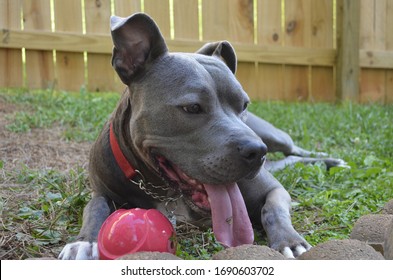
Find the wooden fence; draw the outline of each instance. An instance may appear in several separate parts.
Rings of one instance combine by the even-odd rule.
[[[393,0],[97,0],[0,0],[0,87],[55,88],[61,90],[78,91],[83,85],[91,91],[119,91],[124,88],[110,65],[112,43],[109,34],[109,18],[111,14],[127,16],[135,12],[142,11],[152,16],[159,25],[171,51],[194,52],[206,41],[228,40],[235,46],[239,62],[237,77],[251,97],[258,100],[315,101],[333,102],[344,99],[362,102],[392,103],[393,97]]]

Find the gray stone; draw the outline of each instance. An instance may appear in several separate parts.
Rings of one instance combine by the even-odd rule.
[[[308,251],[304,253],[297,258],[300,260],[384,260],[383,256],[372,247],[366,243],[358,240],[351,239],[347,240],[332,240],[319,244]]]
[[[393,215],[385,214],[371,214],[360,217],[355,224],[352,230],[350,237],[352,239],[356,239],[365,242],[371,246],[376,250],[384,254],[383,250],[383,246],[385,235],[386,230],[389,224],[393,219]]]
[[[385,258],[389,260],[393,260],[393,219],[388,226],[386,232],[385,231],[384,249],[384,254]]]
[[[383,208],[381,213],[384,214],[389,214],[393,215],[393,199],[391,199],[391,200],[387,202]]]
[[[213,255],[212,259],[217,260],[286,260],[286,258],[280,253],[266,246],[252,245],[242,245],[237,247],[228,248],[217,253]]]

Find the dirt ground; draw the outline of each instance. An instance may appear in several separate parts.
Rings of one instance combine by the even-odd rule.
[[[17,206],[19,201],[26,199],[34,199],[35,194],[27,191],[23,191],[23,185],[18,185],[13,178],[6,174],[20,170],[26,166],[30,169],[40,170],[53,169],[66,172],[78,166],[87,168],[88,158],[88,152],[92,143],[79,143],[67,141],[61,138],[62,132],[60,127],[55,127],[48,129],[33,129],[26,133],[14,133],[6,129],[6,125],[10,123],[12,115],[17,111],[25,109],[12,104],[9,104],[0,99],[0,162],[3,166],[0,170],[0,211],[1,215],[0,222],[0,259],[17,259],[18,256],[9,251],[16,246],[24,246],[20,242],[16,242],[15,234],[9,231],[4,230],[6,223],[3,219],[7,219],[3,212],[4,203],[11,210],[13,205]],[[23,222],[17,232],[23,232]]]
[[[22,163],[32,169],[42,169],[51,168],[66,171],[75,166],[85,166],[87,163],[88,153],[91,143],[79,143],[66,141],[61,138],[62,131],[60,127],[56,127],[48,129],[33,129],[26,133],[14,133],[6,129],[6,125],[10,122],[9,118],[15,112],[23,109],[11,104],[5,103],[0,100],[0,153],[2,161],[5,163],[4,167],[6,170],[20,167]]]

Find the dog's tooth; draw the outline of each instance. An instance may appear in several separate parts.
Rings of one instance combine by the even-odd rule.
[[[188,179],[188,183],[192,185],[197,185],[197,181],[194,179]]]
[[[193,179],[189,177],[186,173],[182,172],[181,174],[183,178],[184,178],[188,181]]]

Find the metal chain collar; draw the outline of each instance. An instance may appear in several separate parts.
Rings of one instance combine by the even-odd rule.
[[[136,185],[143,191],[148,195],[157,200],[161,202],[166,202],[167,204],[170,202],[175,202],[179,199],[183,197],[183,194],[179,193],[180,194],[176,197],[171,197],[160,195],[157,193],[151,190],[152,189],[158,189],[166,191],[173,189],[168,186],[163,186],[165,185],[158,186],[154,185],[149,182],[146,183],[146,181],[144,177],[140,171],[139,170],[135,170],[135,172],[142,178],[137,181],[131,180],[129,181]]]

